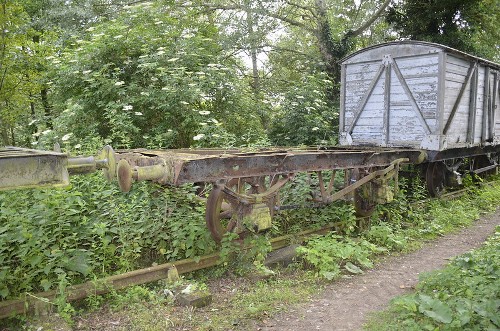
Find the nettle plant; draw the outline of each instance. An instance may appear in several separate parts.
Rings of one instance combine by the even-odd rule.
[[[195,194],[195,187],[189,185],[172,190],[149,183],[137,183],[129,194],[122,194],[115,185],[107,183],[99,174],[72,178],[72,187],[66,189],[20,190],[0,193],[0,299],[14,298],[24,292],[35,292],[57,288],[127,271],[157,263],[199,256],[215,250],[215,245],[204,225],[204,207]]]

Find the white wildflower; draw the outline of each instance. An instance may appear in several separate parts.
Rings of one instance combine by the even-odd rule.
[[[132,110],[133,108],[133,106],[131,105],[125,105],[124,107],[123,105],[123,110],[126,111]]]
[[[314,127],[310,130],[315,131],[319,130],[319,127]]]
[[[194,135],[193,140],[195,140],[197,141],[203,139],[205,136],[205,134],[199,134],[195,136]]]
[[[119,81],[114,84],[116,86],[121,86],[125,84],[125,82],[123,81]]]
[[[142,116],[144,114],[141,112],[134,112],[134,114],[138,116]]]
[[[210,113],[210,111],[202,110],[204,111],[199,111],[199,114],[202,115],[209,115]]]
[[[78,144],[73,147],[76,149],[80,149],[81,148],[81,144]]]
[[[70,137],[74,134],[72,133],[67,133],[69,134],[65,134],[61,139],[62,141],[66,141],[70,139]]]

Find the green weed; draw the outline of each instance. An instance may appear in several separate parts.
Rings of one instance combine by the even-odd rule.
[[[366,327],[367,330],[394,330],[398,329],[413,330],[498,330],[500,326],[500,272],[500,226],[494,236],[487,241],[483,247],[454,259],[446,268],[422,275],[415,293],[397,298],[393,301],[389,310],[372,319]]]

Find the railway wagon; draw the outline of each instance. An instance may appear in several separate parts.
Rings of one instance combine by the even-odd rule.
[[[361,146],[400,147],[425,150],[428,157],[423,170],[428,190],[434,196],[438,195],[446,184],[460,182],[461,173],[468,170],[478,173],[490,170],[497,165],[500,139],[500,122],[498,105],[500,101],[500,65],[439,44],[417,41],[401,41],[375,45],[358,51],[342,59],[340,132],[339,141],[342,146]]]
[[[340,199],[353,200],[358,214],[368,215],[376,203],[390,202],[398,185],[398,175],[401,163],[416,164],[423,172],[430,195],[439,195],[445,185],[458,183],[465,170],[479,173],[496,169],[500,150],[499,77],[500,65],[458,51],[444,46],[425,42],[405,41],[372,46],[354,53],[343,60],[342,65],[340,129],[340,146],[302,149],[298,148],[272,148],[253,151],[201,149],[163,150],[138,149],[114,151],[108,146],[96,157],[70,158],[60,153],[48,153],[10,148],[0,149],[0,190],[18,186],[63,185],[67,183],[67,173],[81,173],[103,169],[107,180],[117,180],[122,191],[128,192],[135,181],[149,180],[163,185],[176,186],[187,183],[210,183],[212,188],[206,200],[206,223],[214,239],[219,242],[227,231],[243,234],[249,231],[262,231],[270,228],[274,213],[288,206],[281,206],[278,192],[300,172],[305,172],[315,177],[315,191],[311,195],[312,203],[327,204]],[[343,183],[335,182],[338,173],[343,173]],[[62,173],[56,177],[45,169]],[[47,164],[43,172],[38,171],[40,165]],[[20,184],[12,176],[22,177]]]
[[[417,41],[403,41],[381,44],[366,48],[354,53],[342,60],[342,77],[340,126],[340,144],[358,146],[365,145],[387,147],[405,147],[436,151],[477,146],[494,145],[500,143],[499,84],[500,65],[456,50],[442,45]]]

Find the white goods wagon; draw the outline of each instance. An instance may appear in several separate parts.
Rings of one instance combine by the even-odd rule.
[[[343,59],[342,64],[342,78],[340,128],[340,144],[359,146],[404,147],[438,151],[455,148],[463,148],[499,144],[500,140],[499,87],[500,65],[439,44],[416,41],[400,41],[377,45],[360,50]]]

